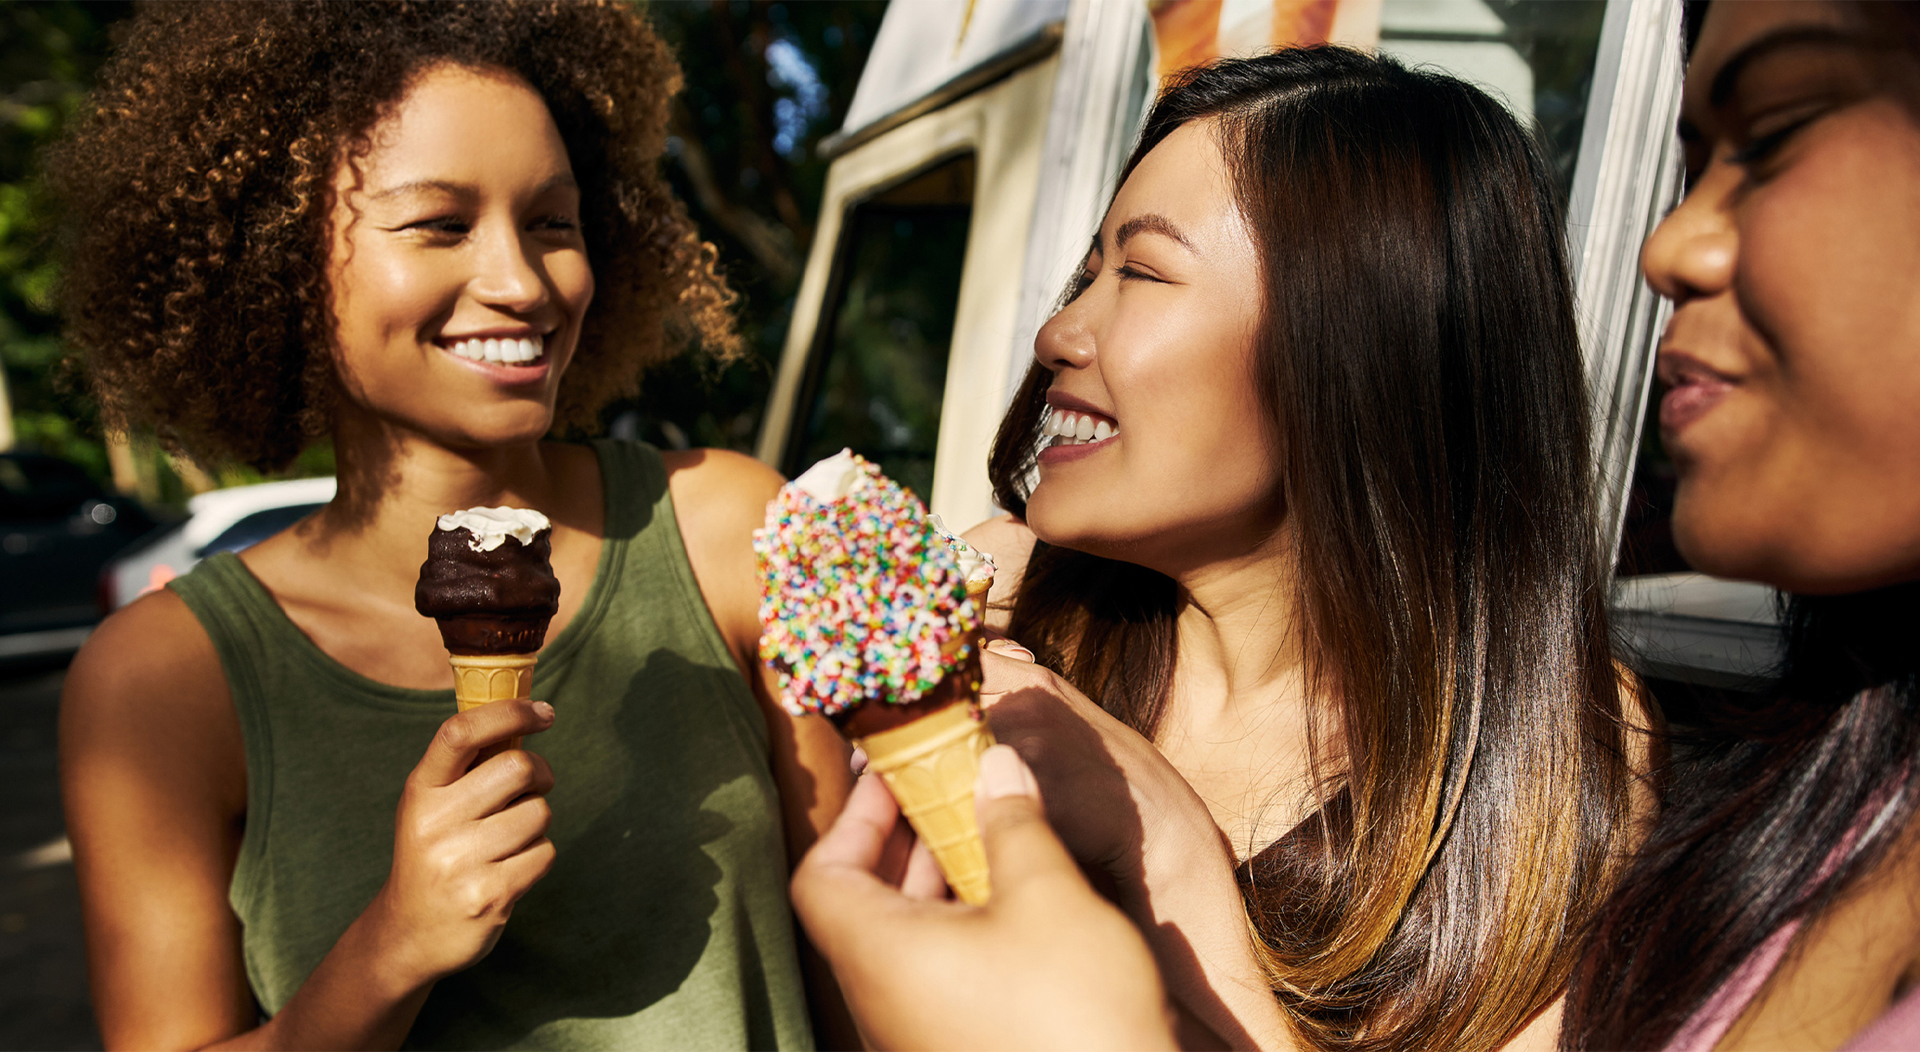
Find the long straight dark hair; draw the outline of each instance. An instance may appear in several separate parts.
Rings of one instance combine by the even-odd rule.
[[[1215,129],[1259,252],[1264,299],[1251,372],[1277,434],[1298,571],[1293,581],[1319,729],[1338,735],[1343,759],[1321,786],[1331,802],[1241,869],[1242,884],[1278,997],[1302,1035],[1327,1048],[1489,1048],[1502,1043],[1560,991],[1574,958],[1574,940],[1600,900],[1624,820],[1627,779],[1593,497],[1588,405],[1555,187],[1533,141],[1498,103],[1466,83],[1346,49],[1313,47],[1210,65],[1179,78],[1158,98],[1125,173],[1180,126],[1203,120]],[[1176,657],[1177,585],[1154,570],[1038,543],[1012,608],[1010,632],[1118,717],[1151,737],[1165,711]],[[998,434],[990,467],[999,503],[1024,515],[1050,372],[1031,369]]]
[[[1761,944],[1786,924],[1819,916],[1879,865],[1910,830],[1920,798],[1920,581],[1850,595],[1791,597],[1784,616],[1785,658],[1779,678],[1768,690],[1729,699],[1704,712],[1701,724],[1675,732],[1660,817],[1595,924],[1593,936],[1572,977],[1560,1040],[1564,1048],[1654,1049],[1663,1047]],[[1867,32],[1920,62],[1920,2],[1852,4]],[[1707,5],[1696,0],[1687,6],[1689,39],[1696,36]],[[1920,99],[1908,99],[1910,111],[1920,121]]]

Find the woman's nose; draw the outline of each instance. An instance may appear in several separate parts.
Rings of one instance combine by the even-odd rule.
[[[489,306],[519,315],[530,314],[546,304],[550,298],[549,284],[539,254],[517,230],[504,230],[487,237],[480,253],[479,266],[469,286],[473,295]]]
[[[1678,304],[1694,299],[1715,296],[1731,287],[1738,255],[1738,237],[1729,209],[1729,197],[1736,188],[1741,175],[1736,167],[1722,164],[1711,169],[1675,210],[1662,220],[1643,246],[1640,265],[1647,280],[1656,291]]]
[[[1063,369],[1082,368],[1090,364],[1094,356],[1094,341],[1087,321],[1083,295],[1057,313],[1043,325],[1036,337],[1034,345],[1034,356],[1041,366],[1056,373]]]

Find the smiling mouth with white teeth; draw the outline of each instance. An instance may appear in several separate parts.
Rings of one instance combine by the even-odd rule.
[[[471,360],[507,364],[532,364],[544,357],[544,335],[535,335],[530,337],[516,338],[476,338],[459,340],[446,347],[451,353]]]
[[[1047,448],[1080,445],[1103,441],[1119,434],[1117,425],[1109,420],[1091,415],[1053,408],[1041,427],[1042,435],[1051,439]]]

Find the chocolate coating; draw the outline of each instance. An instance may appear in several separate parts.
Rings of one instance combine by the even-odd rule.
[[[473,549],[474,533],[464,528],[445,530],[435,529],[429,539],[429,551],[416,587],[415,602],[419,613],[437,619],[446,648],[454,654],[530,653],[541,649],[551,617],[557,612],[560,586],[551,569],[551,530],[540,530],[526,546],[510,537],[489,552]]]
[[[981,678],[979,649],[976,645],[974,653],[962,667],[950,673],[931,691],[911,703],[867,702],[827,716],[841,734],[850,741],[907,724],[957,703],[976,704]]]

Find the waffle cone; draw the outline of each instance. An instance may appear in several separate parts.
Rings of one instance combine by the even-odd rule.
[[[868,756],[868,766],[883,778],[919,838],[927,843],[949,883],[962,901],[976,906],[987,902],[990,892],[986,860],[975,813],[974,792],[980,754],[995,742],[973,699],[956,702],[902,726],[868,735],[855,741]]]
[[[478,655],[449,654],[449,661],[455,676],[455,698],[458,712],[463,712],[496,701],[531,697],[531,678],[537,662],[537,653]],[[517,736],[502,745],[484,750],[481,755],[482,760],[504,749],[519,749],[523,740]]]

